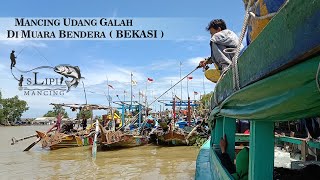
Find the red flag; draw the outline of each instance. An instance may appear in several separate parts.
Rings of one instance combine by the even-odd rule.
[[[151,78],[147,78],[148,82],[152,82],[155,81]]]
[[[113,86],[108,84],[109,87],[113,89],[115,88]]]
[[[198,95],[198,92],[194,91],[194,94],[197,95]]]
[[[192,80],[194,78],[192,76],[188,76],[187,78],[188,80]]]

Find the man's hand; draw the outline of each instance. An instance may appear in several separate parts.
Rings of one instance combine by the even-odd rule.
[[[207,64],[207,60],[205,59],[201,61],[200,60],[199,66],[201,67],[205,67]]]

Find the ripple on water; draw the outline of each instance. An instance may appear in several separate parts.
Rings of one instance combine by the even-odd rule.
[[[19,138],[31,135],[36,129],[45,130],[49,128],[44,126],[36,127],[30,127],[0,127],[0,160],[0,179],[116,179],[161,179],[193,179],[195,171],[195,161],[198,153],[198,149],[194,147],[160,147],[148,145],[134,148],[124,149],[109,151],[98,152],[96,161],[92,162],[90,147],[84,147],[64,149],[60,149],[52,151],[42,149],[38,144],[29,152],[23,152],[21,151],[35,140],[33,139],[24,141],[12,146],[10,144],[10,139],[14,136]]]

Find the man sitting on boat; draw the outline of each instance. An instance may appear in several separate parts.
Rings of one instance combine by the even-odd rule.
[[[231,160],[230,156],[226,152],[227,147],[228,145],[226,136],[222,137],[220,141],[220,145],[221,153],[220,157],[221,163],[227,170],[235,180],[247,180],[248,178],[249,166],[249,148],[245,147],[237,154],[236,159],[236,165],[234,165],[233,160]],[[291,169],[280,167],[275,167],[274,170],[274,179],[319,179],[320,177],[319,173],[318,173],[320,170],[320,166],[319,166],[315,164],[310,164],[301,169]]]
[[[199,66],[204,67],[208,64],[210,64],[215,63],[215,64],[222,74],[226,71],[227,71],[228,67],[232,62],[232,59],[234,55],[234,52],[230,53],[231,52],[226,52],[227,48],[236,48],[239,42],[239,39],[237,35],[232,31],[228,29],[227,28],[226,23],[221,19],[213,19],[209,24],[206,29],[210,32],[211,36],[210,42],[211,52],[211,56],[200,62]]]
[[[62,118],[63,116],[61,112],[59,112],[57,116],[57,120],[55,124],[46,132],[48,133],[54,131],[54,128],[57,128],[55,130],[59,132],[60,130]]]

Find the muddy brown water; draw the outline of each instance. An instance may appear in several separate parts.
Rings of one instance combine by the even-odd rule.
[[[172,179],[182,179],[180,180],[194,179],[196,158],[199,151],[198,147],[189,147],[185,146],[175,147],[161,147],[150,145],[126,149],[98,152],[96,160],[92,161],[90,147],[83,147],[60,149],[52,151],[40,148],[40,142],[28,152],[23,152],[24,149],[33,142],[37,138],[32,138],[18,143],[15,145],[10,145],[12,137],[21,138],[34,134],[35,130],[46,131],[49,127],[47,126],[22,126],[18,127],[0,127],[0,179],[118,179],[149,179],[153,180]]]

